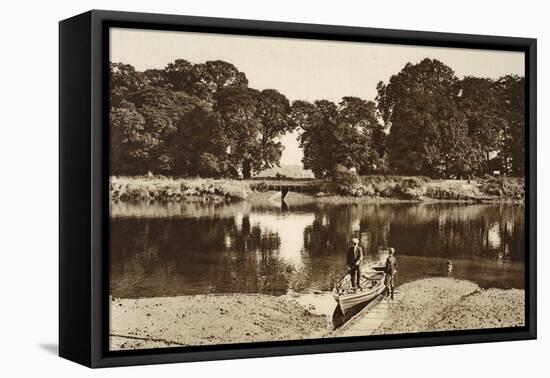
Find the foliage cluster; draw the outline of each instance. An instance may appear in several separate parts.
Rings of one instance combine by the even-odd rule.
[[[312,171],[317,178],[331,178],[341,183],[340,191],[355,195],[372,192],[379,196],[395,190],[403,196],[416,197],[422,194],[403,181],[395,188],[385,181],[382,188],[360,182],[359,176],[375,174],[389,174],[443,178],[479,177],[496,170],[507,176],[522,176],[524,172],[524,103],[525,81],[523,77],[507,76],[496,79],[470,77],[458,78],[450,67],[437,60],[427,58],[416,64],[407,63],[401,71],[390,77],[387,83],[378,82],[375,102],[347,95],[337,103],[322,98],[312,102],[297,100],[291,103],[283,94],[274,89],[257,90],[249,87],[246,75],[229,62],[210,61],[196,65],[180,58],[162,69],[150,69],[140,73],[128,64],[112,63],[110,67],[110,99],[111,175],[143,175],[149,172],[173,176],[226,178],[249,177],[279,164],[284,147],[280,137],[298,130],[303,167]]]

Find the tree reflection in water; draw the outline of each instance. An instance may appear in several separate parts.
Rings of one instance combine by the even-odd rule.
[[[399,265],[399,284],[422,277],[446,274],[446,261],[453,260],[453,276],[471,280],[485,287],[524,287],[524,207],[519,205],[403,204],[304,204],[291,206],[285,209],[270,204],[259,206],[247,203],[206,205],[181,203],[176,205],[145,204],[112,208],[110,240],[111,292],[114,296],[133,297],[236,292],[282,294],[290,290],[303,291],[329,290],[345,269],[345,250],[352,235],[360,236],[365,249],[367,263],[384,259],[384,248],[390,246],[396,248]]]

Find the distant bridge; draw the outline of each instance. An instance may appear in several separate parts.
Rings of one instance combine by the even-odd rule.
[[[282,199],[285,199],[289,192],[315,193],[320,192],[323,182],[319,180],[286,180],[282,181],[268,180],[258,180],[259,183],[263,184],[262,189],[269,191],[280,191]]]

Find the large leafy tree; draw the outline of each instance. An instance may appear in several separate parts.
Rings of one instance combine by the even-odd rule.
[[[260,169],[267,169],[279,164],[283,149],[284,148],[279,140],[281,136],[294,130],[297,126],[291,116],[291,108],[289,100],[281,93],[273,89],[267,89],[257,93],[256,115],[259,121],[258,148],[259,146],[258,156],[261,164]]]
[[[127,98],[128,94],[139,90],[143,85],[142,75],[136,71],[134,67],[130,65],[121,63],[110,63],[110,78],[109,82],[110,86],[110,96],[109,100],[112,107],[124,106],[125,101],[127,106]]]
[[[479,172],[480,174],[489,172],[493,169],[497,169],[509,175],[524,175],[524,90],[524,79],[517,76],[508,75],[496,80],[482,78],[466,77],[461,82],[461,107],[467,120],[469,131],[472,137],[472,150],[481,162]]]
[[[470,138],[465,118],[458,105],[459,89],[458,80],[451,68],[439,61],[426,58],[417,64],[408,63],[398,74],[392,76],[387,84],[380,82],[377,87],[378,93],[377,100],[381,117],[390,131],[388,137],[389,164],[392,169],[400,173],[409,174],[420,174],[439,177],[468,174],[477,168],[475,159],[471,159]]]
[[[334,165],[332,150],[335,144],[333,129],[337,122],[338,112],[337,106],[332,102],[325,100],[319,100],[312,104],[304,101],[295,101],[292,108],[292,115],[297,125],[301,127],[302,131],[299,137],[299,142],[304,154],[302,162],[305,169],[310,169],[316,177],[324,177],[331,171]]]
[[[383,128],[378,119],[376,105],[373,101],[366,101],[357,97],[344,97],[339,105],[338,126],[339,133],[341,136],[339,145],[340,149],[337,160],[340,162],[345,162],[348,167],[354,167],[361,173],[367,173],[378,170],[384,166],[384,146],[385,136]]]
[[[222,61],[209,61],[203,64],[193,64],[183,59],[179,59],[169,64],[164,69],[165,77],[164,81],[171,86],[174,91],[182,91],[206,101],[212,101],[214,95],[219,91],[229,87],[243,88],[247,87],[248,81],[245,74],[241,72],[232,64]]]
[[[258,91],[248,88],[227,88],[218,93],[216,97],[216,111],[219,113],[223,123],[223,130],[224,134],[228,140],[227,155],[227,159],[233,170],[237,172],[242,171],[243,176],[246,178],[250,177],[253,171],[260,169],[261,165],[259,161],[255,159],[257,151],[257,139],[260,127],[259,120],[256,116],[257,110],[257,105]]]
[[[493,79],[470,77],[466,77],[460,81],[461,92],[460,101],[460,105],[466,119],[469,133],[471,137],[471,149],[479,161],[479,173],[489,172],[491,161],[495,156],[503,148],[503,137],[504,119],[502,111],[502,101],[497,83]]]
[[[198,106],[199,102],[196,98],[189,96],[182,92],[174,92],[161,88],[151,87],[147,87],[128,96],[129,100],[133,103],[145,120],[145,131],[156,143],[150,154],[148,163],[146,168],[155,172],[171,173],[176,163],[173,156],[168,151],[172,139],[179,129],[187,127],[185,121],[188,113],[193,110]],[[184,144],[180,148],[185,148]]]
[[[293,129],[294,125],[290,116],[290,105],[286,97],[274,90],[270,89],[261,92],[253,89],[240,87],[228,87],[218,92],[215,98],[215,110],[219,113],[223,123],[224,135],[228,142],[227,151],[227,161],[234,169],[242,172],[243,177],[248,178],[255,172],[271,167],[279,162],[282,152],[283,146],[278,140],[282,135]]]
[[[150,154],[156,143],[150,136],[145,133],[145,118],[132,106],[113,108],[110,113],[110,164],[111,174],[138,174],[143,173],[141,167],[145,166],[149,160]]]
[[[376,144],[384,140],[381,135],[382,129],[376,116],[376,108],[373,102],[354,97],[345,97],[338,105],[332,102],[324,100],[317,101],[313,104],[302,101],[296,101],[293,105],[293,117],[296,123],[302,130],[299,140],[304,152],[303,164],[306,169],[311,169],[317,177],[324,177],[331,173],[336,165],[341,165],[347,168],[354,168],[361,172],[369,172],[376,169],[383,157],[383,150]]]
[[[210,98],[217,92],[226,88],[248,88],[248,80],[243,72],[241,72],[232,64],[219,60],[214,61],[208,61],[203,64],[198,64],[194,66],[195,70],[195,75],[201,79],[197,81],[208,91]]]
[[[196,104],[191,111],[185,113],[180,122],[178,129],[173,136],[167,143],[165,157],[167,161],[171,163],[171,173],[178,175],[198,175],[208,177],[234,176],[236,172],[232,171],[227,159],[227,149],[229,142],[224,133],[222,121],[219,114],[201,104]]]
[[[508,174],[519,176],[525,174],[525,78],[514,75],[509,75],[501,78],[497,81],[502,100],[502,104],[501,111],[504,116],[505,120],[503,124],[503,147],[499,155],[504,171]]]
[[[253,173],[279,163],[283,148],[279,140],[282,135],[294,129],[294,124],[290,114],[290,104],[284,95],[272,89],[261,91],[248,88],[246,76],[230,63],[219,61],[210,61],[203,64],[193,64],[180,58],[161,70],[153,69],[138,73],[131,65],[111,64],[111,109],[112,127],[116,127],[111,146],[119,148],[118,157],[112,161],[120,173],[143,173],[149,171],[181,175],[234,176],[240,173],[245,177],[250,177]]]

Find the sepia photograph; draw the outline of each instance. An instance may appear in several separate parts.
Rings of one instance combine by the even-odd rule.
[[[526,145],[525,52],[240,35],[111,27],[109,31],[109,230],[108,251],[109,351],[358,337],[526,327],[526,207],[525,203]]]

